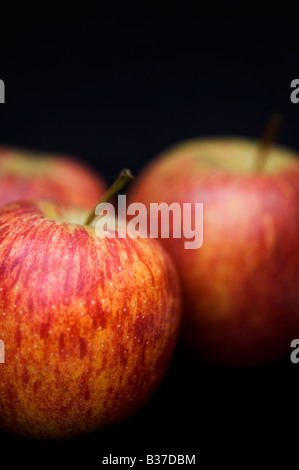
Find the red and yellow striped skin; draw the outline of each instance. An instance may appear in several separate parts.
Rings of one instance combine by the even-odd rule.
[[[177,336],[180,318],[181,298],[176,272],[170,259],[158,243],[148,240],[97,238],[92,227],[62,222],[60,209],[47,203],[30,201],[10,204],[0,209],[0,337],[5,343],[5,364],[0,364],[0,427],[13,433],[41,439],[57,439],[70,438],[108,426],[129,416],[143,405],[159,384],[170,360]]]

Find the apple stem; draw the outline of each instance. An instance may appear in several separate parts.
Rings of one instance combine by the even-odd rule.
[[[275,113],[271,115],[268,121],[262,137],[256,160],[255,169],[256,172],[263,172],[268,155],[271,148],[277,136],[279,128],[280,128],[282,119],[280,115]]]
[[[122,169],[117,179],[105,193],[101,199],[98,204],[109,202],[126,184],[134,179],[134,177],[129,169]],[[85,222],[85,225],[90,225],[93,220],[96,216],[95,214],[95,210],[92,210],[89,214]]]

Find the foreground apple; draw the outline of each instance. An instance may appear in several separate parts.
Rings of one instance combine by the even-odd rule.
[[[240,139],[219,138],[190,141],[172,148],[156,159],[143,173],[132,190],[128,202],[143,202],[148,206],[152,203],[193,202],[204,202],[203,235],[203,246],[197,250],[184,249],[183,240],[169,238],[160,240],[174,259],[182,281],[184,298],[184,337],[187,344],[203,358],[218,364],[240,365],[262,363],[278,357],[289,351],[291,340],[299,337],[299,166],[295,153],[279,147],[270,149],[263,167],[256,171],[259,146],[256,142]]]
[[[181,300],[176,273],[170,259],[157,242],[145,239],[97,238],[94,227],[85,225],[86,211],[65,208],[45,201],[10,203],[0,209],[0,338],[5,344],[5,363],[0,365],[0,427],[20,435],[43,439],[69,438],[103,428],[129,416],[143,405],[161,381],[173,351],[179,324]]]
[[[62,155],[24,151],[17,149],[3,146],[0,150],[0,206],[15,200],[41,198],[80,206],[92,209],[99,201],[106,188],[104,181],[99,176],[95,176],[92,172],[80,163]]]

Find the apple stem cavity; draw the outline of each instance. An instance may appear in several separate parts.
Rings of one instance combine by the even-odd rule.
[[[131,181],[134,180],[134,177],[129,169],[122,169],[117,179],[105,193],[101,199],[98,204],[100,204],[108,202],[127,184]],[[89,214],[85,222],[85,225],[90,225],[96,216],[95,214],[95,210],[92,210]]]
[[[282,120],[280,114],[275,113],[270,116],[268,121],[262,137],[257,156],[255,163],[255,172],[262,173],[265,167],[266,161],[272,146],[277,136]]]

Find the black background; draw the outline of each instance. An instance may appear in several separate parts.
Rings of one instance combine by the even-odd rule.
[[[15,12],[1,13],[0,77],[6,83],[6,103],[0,106],[0,142],[17,146],[74,154],[102,173],[110,183],[122,167],[129,167],[136,174],[150,158],[173,143],[196,136],[217,135],[241,135],[260,138],[270,112],[279,112],[284,120],[277,142],[299,150],[299,106],[290,102],[290,82],[299,75],[296,14],[285,5],[283,12],[274,6],[264,12],[258,7],[242,5],[241,11],[236,4],[212,4],[209,10],[201,2],[164,4],[163,8],[142,2],[108,2],[82,10],[82,6],[74,6],[28,10],[15,5]],[[10,448],[10,457],[31,463],[38,450],[54,461],[82,462],[98,467],[104,455],[140,455],[165,452],[197,454],[199,463],[201,454],[212,448],[272,448],[299,447],[299,412],[298,389],[299,365],[293,365],[288,357],[268,366],[246,369],[222,369],[199,363],[187,355],[179,346],[162,386],[145,408],[129,420],[105,431],[71,441],[50,443],[27,440],[0,433],[0,452]]]

